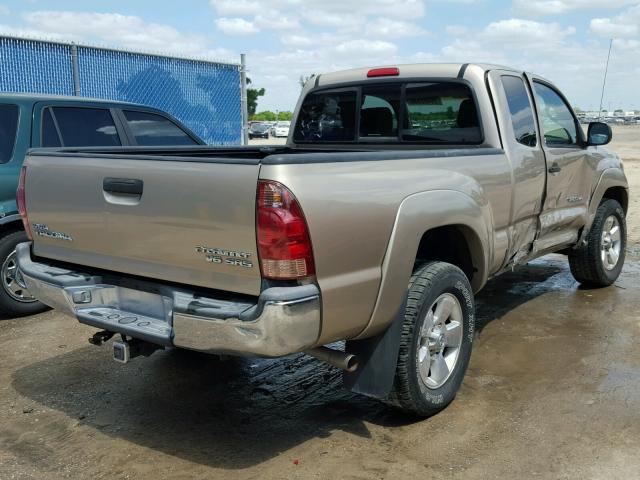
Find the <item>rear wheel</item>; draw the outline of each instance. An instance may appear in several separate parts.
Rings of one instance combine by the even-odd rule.
[[[407,412],[421,416],[430,416],[445,408],[454,398],[461,384],[470,359],[474,328],[474,311],[473,294],[467,276],[456,266],[442,262],[428,262],[417,270],[411,280],[408,292],[397,367],[392,391],[386,402]]]
[[[47,307],[36,299],[28,290],[24,282],[22,275],[17,267],[16,254],[15,249],[18,243],[26,242],[28,239],[24,231],[14,231],[6,234],[0,238],[0,272],[2,283],[2,288],[0,288],[0,313],[10,317],[16,317],[34,314],[45,310]]]
[[[569,252],[569,263],[572,274],[576,280],[587,286],[602,287],[611,285],[618,277],[624,264],[626,244],[626,225],[624,212],[618,201],[611,199],[605,199],[598,208],[591,228],[586,239],[586,244]]]

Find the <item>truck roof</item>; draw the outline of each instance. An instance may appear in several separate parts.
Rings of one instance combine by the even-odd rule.
[[[462,78],[467,70],[472,70],[483,75],[485,71],[496,69],[512,71],[520,74],[523,72],[513,68],[497,65],[478,63],[424,63],[420,64],[408,64],[392,65],[358,68],[322,74],[315,77],[315,86],[322,86],[367,80],[367,72],[374,69],[395,68],[399,69],[399,74],[392,77],[399,79],[426,77],[455,78]]]

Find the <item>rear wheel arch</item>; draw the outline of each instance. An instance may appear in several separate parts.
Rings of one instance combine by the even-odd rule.
[[[439,261],[448,263],[456,266],[462,270],[476,291],[482,282],[485,266],[483,244],[478,234],[469,226],[462,224],[451,224],[430,229],[424,232],[420,240],[415,257],[414,270],[427,261]]]
[[[371,337],[384,331],[394,319],[406,293],[406,286],[420,260],[448,261],[439,255],[421,255],[430,250],[419,247],[424,237],[435,233],[452,232],[464,247],[459,255],[451,256],[456,266],[462,264],[471,277],[470,281],[474,292],[479,291],[486,281],[487,271],[493,248],[491,240],[492,216],[488,203],[459,191],[447,190],[437,190],[417,193],[405,199],[400,206],[387,248],[382,265],[382,277],[375,305],[368,324],[354,339],[361,339]]]

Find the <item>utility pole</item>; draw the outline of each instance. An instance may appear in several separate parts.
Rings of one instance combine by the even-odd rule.
[[[240,57],[241,57],[241,67],[240,71],[241,81],[241,117],[242,121],[241,134],[241,141],[242,145],[248,145],[248,111],[247,88],[246,63],[245,55],[243,52]]]

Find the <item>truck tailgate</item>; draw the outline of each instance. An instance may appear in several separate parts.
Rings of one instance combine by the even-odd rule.
[[[256,190],[259,168],[258,162],[181,161],[168,158],[104,155],[41,154],[29,155],[26,161],[26,190],[28,218],[33,234],[35,255],[67,262],[174,282],[254,295],[260,292],[260,271],[256,253],[255,212]]]

